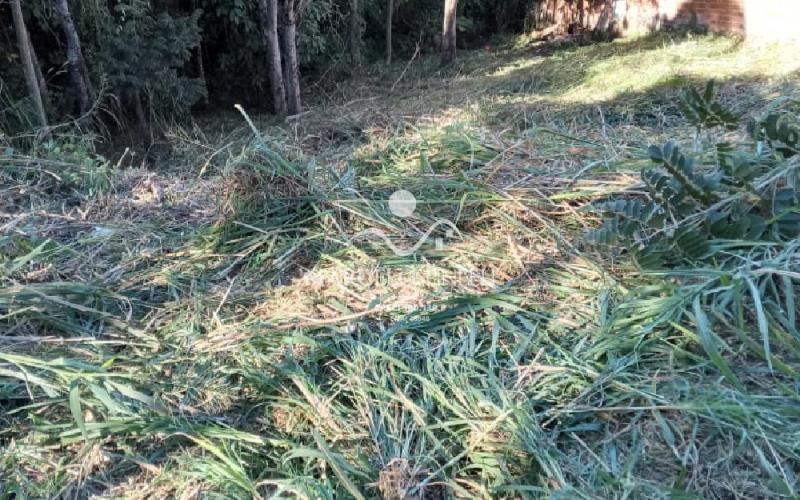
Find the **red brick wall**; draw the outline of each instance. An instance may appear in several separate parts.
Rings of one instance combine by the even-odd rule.
[[[668,26],[695,23],[713,32],[737,34],[758,39],[800,38],[800,0],[541,0],[530,15],[534,29],[547,29],[564,32],[571,26],[581,26],[587,29],[623,35],[633,33],[641,33]]]
[[[707,28],[712,32],[741,34],[746,35],[746,30],[744,14],[744,0],[660,0],[660,12],[662,20],[667,23],[694,23]],[[769,2],[771,0],[761,0]]]

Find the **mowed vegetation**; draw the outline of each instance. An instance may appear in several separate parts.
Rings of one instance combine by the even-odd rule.
[[[800,61],[793,46],[750,46],[725,37],[662,35],[583,46],[510,41],[498,47],[460,54],[457,64],[441,71],[434,56],[415,57],[312,94],[306,114],[283,123],[239,109],[173,127],[147,157],[127,151],[102,158],[82,136],[32,140],[30,150],[0,149],[0,325],[1,491],[18,497],[193,498],[453,498],[789,498],[797,494],[800,459],[800,200],[798,140]],[[406,249],[444,217],[458,226],[460,236],[440,234],[410,256],[398,256],[378,239],[350,239],[361,231],[378,228]],[[399,219],[386,202],[400,188],[418,198],[414,216]]]

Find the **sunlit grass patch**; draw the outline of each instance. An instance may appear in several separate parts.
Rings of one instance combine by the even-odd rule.
[[[791,55],[798,47],[776,45],[764,46],[750,45],[727,38],[702,38],[672,41],[664,39],[662,47],[639,50],[634,49],[637,42],[619,42],[621,55],[604,58],[594,58],[590,48],[585,49],[586,67],[584,77],[578,80],[578,85],[559,96],[563,101],[587,103],[610,100],[623,94],[642,92],[662,86],[680,87],[689,80],[702,81],[710,79],[724,80],[752,78],[762,80],[784,77],[800,69],[800,63]],[[626,48],[626,43],[634,45],[631,49]]]

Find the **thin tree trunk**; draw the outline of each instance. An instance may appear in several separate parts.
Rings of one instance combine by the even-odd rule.
[[[35,70],[29,42],[29,38],[21,7],[20,0],[10,0],[18,47],[28,90],[34,105],[34,108],[40,127],[47,127],[47,119]]]
[[[392,28],[394,4],[393,0],[387,0],[386,30],[386,64],[391,66],[392,60],[392,36],[393,32]]]
[[[355,68],[360,68],[362,63],[361,47],[362,35],[362,24],[360,2],[359,0],[350,0],[350,22],[349,45],[349,49],[352,63]]]
[[[277,114],[286,114],[287,110],[286,92],[284,84],[284,77],[282,69],[282,61],[278,30],[278,0],[259,0],[259,11],[261,19],[262,34],[267,51],[267,57],[266,61],[270,83],[273,111]]]
[[[147,118],[144,109],[141,93],[139,90],[136,90],[131,92],[131,100],[133,101],[134,109],[136,116],[138,128],[140,133],[144,136],[146,135],[147,127]]]
[[[81,55],[79,60],[80,64],[81,73],[85,84],[90,101],[94,100],[96,96],[94,90],[91,80],[89,71],[86,63],[86,59]]]
[[[294,0],[283,0],[283,17],[281,25],[280,40],[282,48],[282,53],[284,65],[284,77],[286,89],[287,110],[289,115],[297,115],[302,113],[302,99],[300,87],[300,81],[299,64],[296,43],[296,13]]]
[[[203,85],[204,93],[202,102],[204,106],[208,106],[209,102],[208,88],[204,66],[203,58],[202,41],[199,42],[197,47],[196,54],[197,67],[198,75]]]
[[[76,111],[79,116],[83,115],[89,111],[90,107],[90,98],[84,59],[82,53],[80,41],[69,8],[67,0],[54,0],[55,8],[59,16],[61,26],[66,42],[68,70],[75,95],[76,101]]]
[[[46,114],[49,114],[52,110],[49,92],[47,88],[47,83],[42,71],[35,49],[28,31],[28,44],[30,48],[31,62],[34,68],[39,88],[39,91],[42,99]]]
[[[444,66],[451,63],[456,59],[456,17],[458,0],[444,0],[444,13],[442,39],[442,46],[441,61]]]

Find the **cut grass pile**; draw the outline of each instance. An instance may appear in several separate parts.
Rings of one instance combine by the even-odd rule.
[[[495,55],[469,54],[455,74],[433,74],[427,58],[391,75],[352,81],[339,102],[319,107],[290,127],[246,125],[226,132],[226,125],[172,133],[171,167],[152,172],[105,161],[82,146],[37,145],[23,155],[9,147],[0,157],[0,410],[0,492],[24,497],[119,497],[488,498],[769,498],[797,495],[800,463],[800,339],[797,319],[800,254],[797,242],[742,242],[720,249],[725,258],[698,268],[645,271],[619,251],[588,248],[581,237],[599,221],[583,207],[610,196],[641,197],[640,170],[651,165],[645,147],[672,137],[690,149],[706,142],[676,112],[680,85],[713,76],[721,81],[720,99],[745,115],[759,115],[770,103],[796,115],[798,81],[792,47],[749,47],[721,38],[673,39],[661,36],[585,47],[522,47]],[[396,255],[374,233],[379,230],[400,248],[408,248],[445,217],[457,227],[458,235],[441,228],[411,256]],[[396,217],[387,201],[398,188],[412,192],[418,200],[412,217]],[[743,259],[738,277],[755,288],[741,290],[727,281],[731,259]],[[744,143],[743,129],[724,136]],[[796,159],[782,165],[797,174]],[[739,311],[733,322],[724,311]]]

